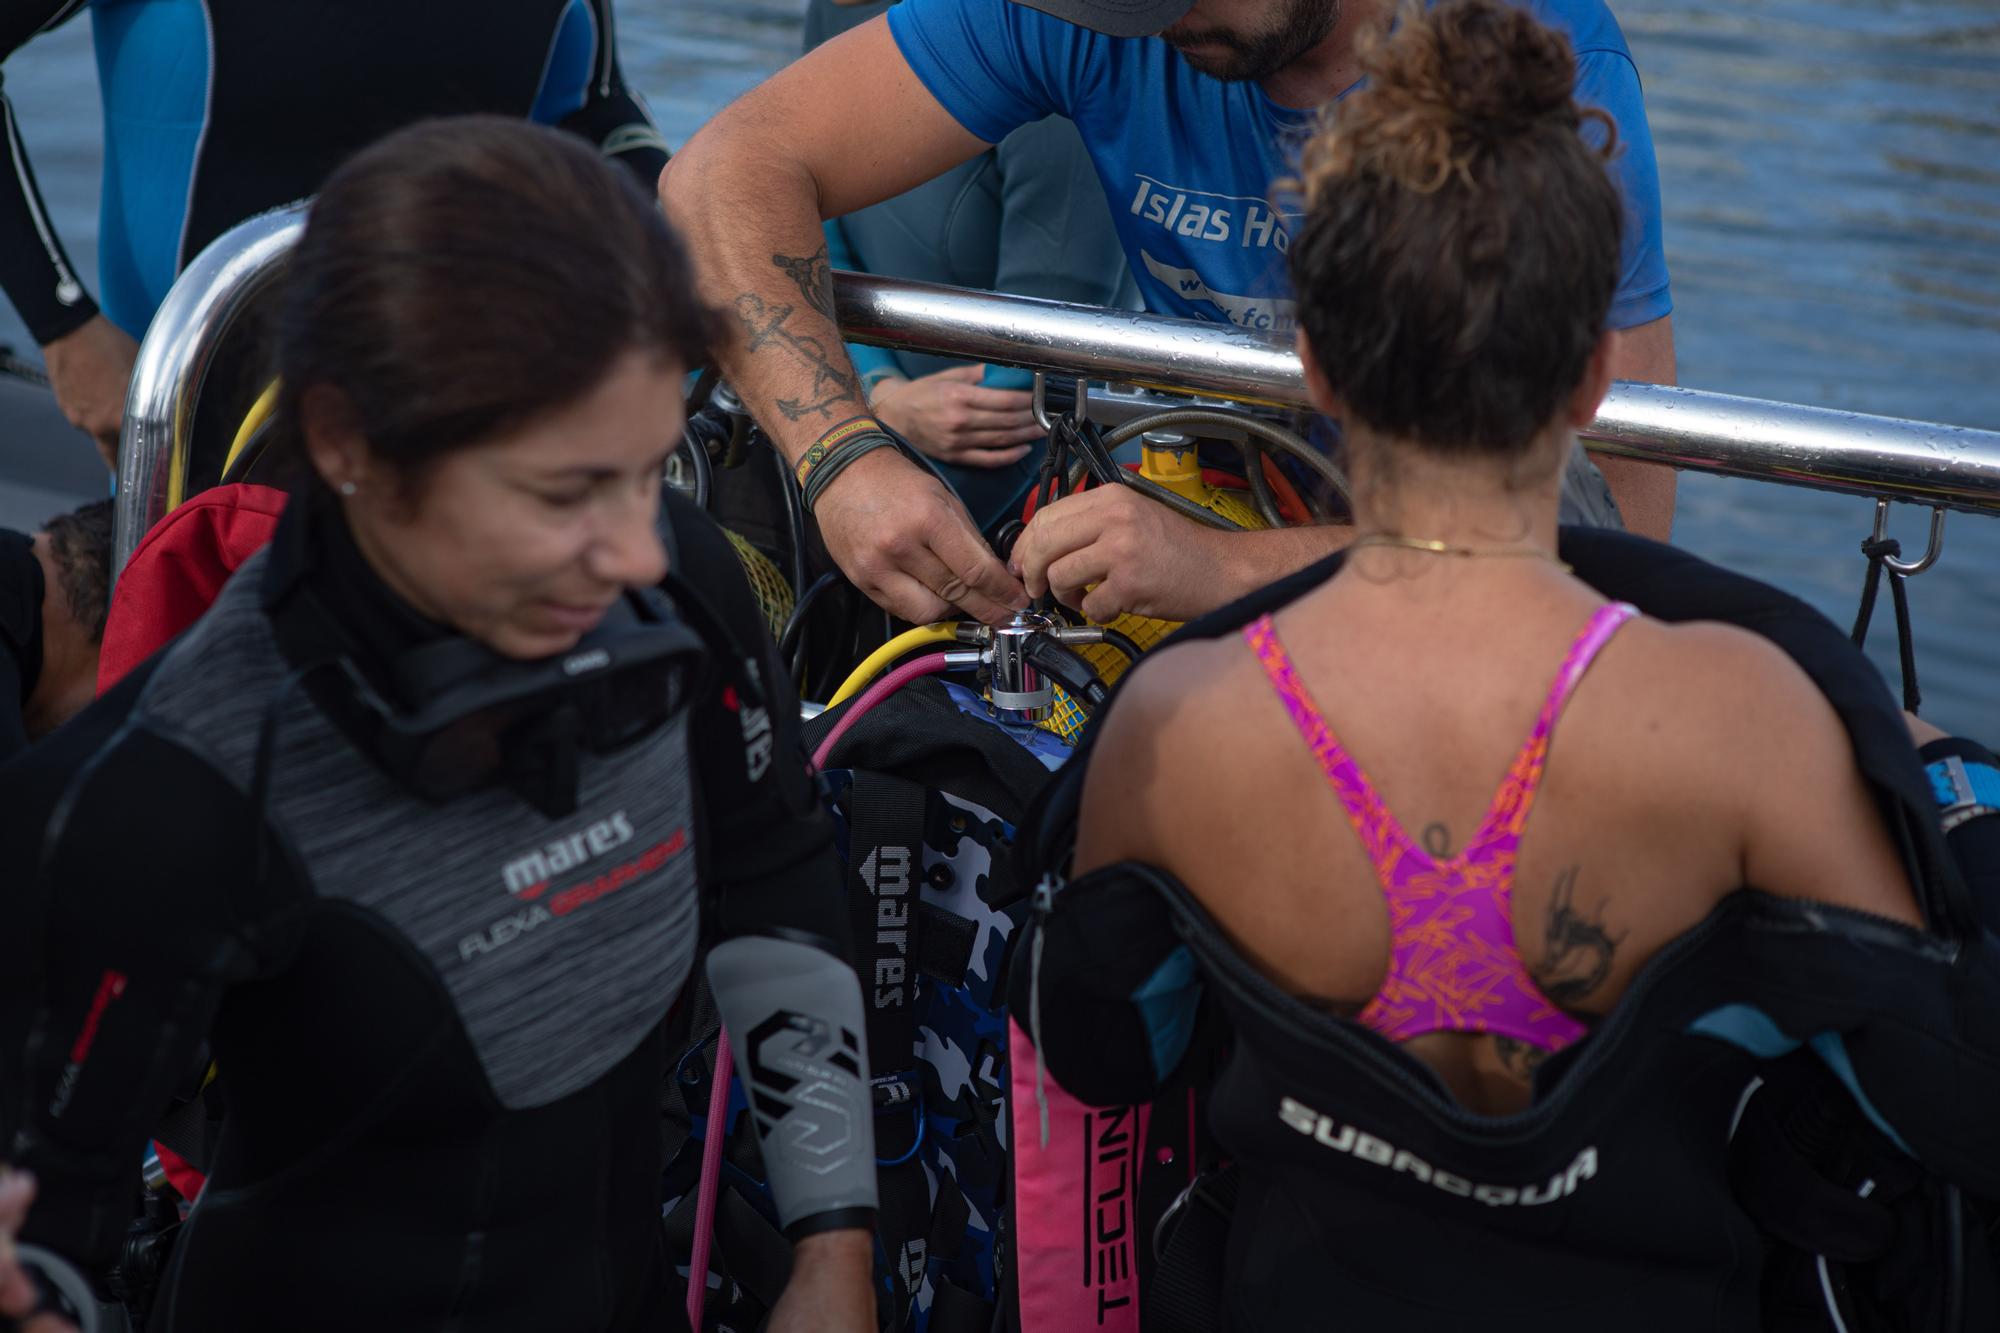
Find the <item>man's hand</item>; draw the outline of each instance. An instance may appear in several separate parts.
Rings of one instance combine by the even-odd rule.
[[[876,603],[904,620],[920,625],[947,617],[954,606],[985,623],[998,624],[1029,600],[979,534],[963,506],[942,482],[892,449],[880,448],[852,462],[829,486],[817,502],[815,516],[828,550],[850,580]]]
[[[1353,537],[1350,527],[1328,525],[1236,532],[1201,526],[1129,487],[1105,486],[1064,498],[1040,510],[1015,542],[1011,565],[1036,597],[1049,592],[1096,623],[1106,623],[1122,612],[1180,622],[1205,614],[1332,553]]]
[[[766,1326],[769,1333],[873,1333],[876,1327],[874,1290],[872,1284],[873,1243],[868,1231],[857,1228],[821,1232],[801,1239],[794,1248],[791,1274]]]
[[[1123,612],[1170,620],[1188,620],[1230,599],[1214,595],[1218,585],[1236,586],[1225,571],[1230,562],[1232,535],[1196,523],[1127,487],[1118,484],[1071,495],[1037,511],[1013,548],[1012,563],[1034,596],[1052,592],[1057,600],[1101,624]]]
[[[876,417],[930,457],[965,466],[990,468],[1008,465],[1026,456],[1033,442],[1045,436],[1033,419],[1031,393],[981,387],[982,366],[969,364],[913,379],[887,378],[875,387],[869,402]]]
[[[36,1306],[38,1295],[35,1286],[18,1262],[14,1248],[14,1239],[24,1223],[36,1192],[34,1177],[24,1172],[15,1171],[0,1173],[0,1320],[18,1320]],[[19,1324],[20,1333],[76,1333],[75,1325],[52,1314],[45,1314]]]
[[[107,467],[116,472],[118,444],[129,385],[138,347],[131,337],[100,314],[74,331],[46,345],[43,350],[50,381],[64,415],[74,427],[92,436]]]

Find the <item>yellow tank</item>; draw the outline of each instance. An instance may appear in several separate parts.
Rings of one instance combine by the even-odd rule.
[[[1182,435],[1150,432],[1143,441],[1139,474],[1244,528],[1261,530],[1270,526],[1242,493],[1215,487],[1202,480],[1196,441]],[[1108,627],[1118,630],[1147,651],[1183,623],[1124,614],[1108,622]],[[1073,742],[1081,731],[1087,716],[1070,697],[1059,690],[1056,711],[1043,726]],[[1116,681],[1130,665],[1125,655],[1109,645],[1081,647],[1077,651],[1094,666],[1107,685]]]

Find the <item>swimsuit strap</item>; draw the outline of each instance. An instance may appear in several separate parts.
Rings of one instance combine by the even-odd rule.
[[[1314,755],[1372,861],[1380,868],[1398,846],[1409,841],[1363,772],[1337,740],[1305,686],[1278,637],[1271,616],[1266,614],[1242,628],[1242,637],[1257,658],[1292,723]]]
[[[1467,845],[1466,857],[1503,845],[1510,853],[1517,845],[1539,787],[1553,730],[1574,690],[1602,648],[1621,627],[1639,613],[1634,606],[1615,601],[1599,608],[1579,631],[1554,678],[1528,738],[1516,756],[1477,833]]]

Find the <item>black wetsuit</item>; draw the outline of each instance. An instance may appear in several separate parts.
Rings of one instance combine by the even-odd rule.
[[[576,814],[549,821],[502,787],[432,806],[412,797],[352,745],[307,682],[280,705],[262,850],[246,787],[262,720],[289,659],[259,596],[294,568],[355,639],[372,647],[362,669],[375,679],[388,653],[439,632],[387,593],[327,512],[295,500],[269,550],[247,563],[205,618],[36,750],[0,770],[0,838],[12,869],[1,893],[0,1142],[43,1183],[22,1238],[92,1270],[109,1260],[130,1218],[139,1154],[170,1092],[212,1051],[227,1112],[207,1187],[182,1234],[151,1324],[156,1329],[654,1330],[683,1324],[659,1232],[667,1016],[698,954],[698,939],[774,930],[848,949],[833,831],[802,764],[786,680],[729,544],[704,516],[670,495],[676,566],[774,683],[766,717],[719,671],[678,722],[607,758],[583,758]]]
[[[28,747],[23,713],[39,678],[42,662],[42,605],[45,592],[45,577],[28,535],[0,528],[0,762]]]
[[[1766,635],[1800,662],[1840,713],[1937,935],[1847,910],[1740,891],[1653,958],[1604,1022],[1537,1070],[1533,1106],[1518,1115],[1488,1118],[1462,1109],[1430,1068],[1382,1036],[1287,995],[1240,955],[1198,901],[1164,872],[1130,862],[1100,869],[1065,886],[1016,949],[1011,1009],[1027,1016],[1038,987],[1047,1070],[1092,1105],[1141,1104],[1161,1095],[1205,1034],[1229,1048],[1207,1104],[1239,1186],[1220,1288],[1223,1326],[1238,1329],[1340,1327],[1458,1332],[1763,1329],[1769,1218],[1810,1220],[1809,1170],[1749,1201],[1731,1167],[1730,1140],[1759,1081],[1807,1068],[1888,1160],[1918,1161],[1984,1199],[2000,1194],[2000,901],[1970,901],[1901,719],[1872,667],[1826,620],[1780,592],[1635,537],[1565,529],[1561,553],[1597,590],[1663,619],[1729,621]],[[1031,873],[1064,865],[1088,755],[1065,768],[1028,829],[1022,853]],[[1189,626],[1185,634],[1218,638],[1296,599],[1338,570],[1336,557]],[[1912,1288],[1942,1290],[1940,1250],[1913,1236]],[[1970,826],[1950,844],[1960,858],[1995,830]],[[1991,1327],[1990,1288],[1974,1310],[1963,1327]]]
[[[104,108],[105,166],[100,208],[98,294],[111,320],[138,338],[178,270],[225,229],[259,212],[312,195],[341,160],[389,132],[427,117],[483,112],[529,117],[574,129],[632,167],[650,191],[666,156],[644,109],[628,94],[618,68],[611,0],[13,0],[0,9],[0,60],[40,32],[90,11]],[[0,169],[0,283],[39,344],[75,330],[97,311],[37,195],[13,109],[0,97],[10,169]]]

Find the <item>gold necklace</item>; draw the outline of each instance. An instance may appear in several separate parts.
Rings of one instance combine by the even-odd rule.
[[[1414,538],[1385,533],[1369,533],[1357,537],[1349,544],[1349,550],[1371,547],[1393,547],[1461,558],[1490,557],[1534,558],[1548,560],[1566,573],[1572,572],[1572,567],[1551,553],[1537,548],[1515,547],[1478,548],[1448,544],[1440,540]]]

